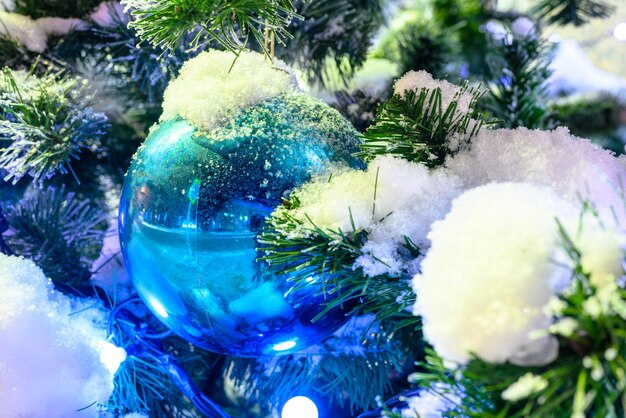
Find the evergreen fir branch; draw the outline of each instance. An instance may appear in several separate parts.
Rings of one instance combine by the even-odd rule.
[[[432,350],[421,365],[423,371],[413,375],[411,380],[423,387],[431,387],[435,384],[443,384],[462,398],[462,404],[454,411],[444,416],[481,417],[505,417],[515,418],[538,417],[568,418],[573,416],[602,417],[621,417],[626,413],[626,376],[623,371],[626,366],[626,345],[624,331],[626,327],[626,291],[619,280],[605,288],[599,289],[593,285],[589,275],[581,265],[581,253],[564,227],[559,222],[558,227],[561,246],[572,264],[572,281],[569,287],[559,298],[562,306],[556,314],[556,321],[567,319],[575,322],[576,327],[571,334],[564,335],[555,330],[550,332],[559,342],[559,357],[554,361],[542,367],[523,367],[510,364],[491,364],[475,358],[458,370],[450,371],[443,360]],[[502,392],[528,373],[541,377],[546,383],[545,387],[537,390],[516,401],[508,401],[502,398]],[[593,298],[600,304],[598,313],[588,307]]]
[[[264,38],[265,27],[272,31],[276,41],[282,43],[291,36],[286,28],[293,17],[297,17],[292,0],[214,0],[206,1],[184,0],[126,0],[125,3],[129,8],[134,19],[129,25],[136,29],[139,36],[156,47],[173,50],[183,41],[187,33],[196,33],[190,45],[190,49],[201,49],[213,40],[226,49],[236,52],[246,46],[251,37],[269,55]]]
[[[572,24],[576,26],[580,26],[586,23],[591,19],[596,18],[607,18],[615,9],[614,5],[601,0],[539,0],[532,10],[532,12],[538,19],[547,20],[549,23],[563,25]]]
[[[278,51],[278,57],[297,66],[304,71],[310,82],[324,85],[330,82],[344,82],[353,76],[354,71],[361,67],[365,61],[371,42],[383,23],[383,0],[319,0],[313,1],[297,0],[295,4],[298,15],[304,16],[304,20],[294,20],[288,29],[292,37],[287,39],[284,47]],[[338,75],[340,80],[334,80]]]
[[[453,61],[453,56],[455,47],[454,34],[461,25],[456,25],[450,28],[442,30],[429,23],[416,22],[408,25],[397,34],[397,61],[400,69],[399,74],[404,74],[412,70],[416,71],[420,70],[424,70],[431,74],[436,78],[445,77],[445,67]]]
[[[57,189],[50,187],[44,190],[37,190],[7,209],[7,219],[12,233],[6,236],[9,245],[16,254],[33,260],[55,284],[69,287],[78,286],[91,278],[90,268],[93,262],[99,255],[106,227],[106,215],[100,209],[90,206],[89,200],[79,200],[74,193],[67,193],[63,187]]]
[[[111,27],[102,27],[94,24],[85,31],[69,33],[55,45],[54,52],[65,61],[71,63],[79,72],[86,67],[93,72],[106,75],[105,83],[125,98],[125,102],[129,108],[145,107],[158,104],[159,111],[165,89],[171,80],[177,76],[180,69],[185,61],[194,57],[195,53],[187,51],[194,34],[186,34],[178,47],[172,50],[164,50],[147,43],[142,43],[135,30],[118,18]]]
[[[382,329],[376,329],[364,341],[362,337],[364,331],[358,327],[351,330],[350,322],[344,329],[320,344],[302,352],[280,357],[247,359],[239,358],[231,358],[226,369],[226,377],[232,379],[236,386],[242,388],[248,405],[260,404],[265,405],[270,409],[278,407],[294,395],[305,393],[313,397],[319,396],[330,403],[342,408],[349,407],[351,414],[372,406],[376,398],[391,393],[391,376],[398,373],[407,360],[407,355],[402,346],[396,342]],[[356,321],[369,320],[365,318]]]
[[[500,127],[511,129],[522,126],[531,129],[548,129],[553,127],[552,114],[548,104],[547,81],[552,72],[549,68],[552,57],[552,47],[545,41],[535,34],[531,34],[527,36],[513,36],[502,39],[494,39],[490,40],[489,69],[488,92],[483,102],[484,108],[487,112],[500,121]]]
[[[13,9],[17,13],[29,16],[34,19],[42,17],[55,17],[72,18],[70,17],[80,18],[86,16],[97,7],[101,0],[15,0]]]
[[[121,365],[114,379],[114,391],[107,404],[107,410],[118,416],[133,413],[150,412],[151,416],[179,418],[198,418],[202,416],[187,397],[181,396],[181,392],[172,381],[170,376],[158,357],[166,352],[176,356],[177,360],[196,374],[206,375],[209,366],[200,352],[196,352],[192,346],[177,337],[154,338],[160,335],[149,335],[148,331],[162,327],[154,317],[143,308],[132,305],[134,309],[125,310],[134,299],[130,299],[113,306],[112,315],[109,320],[109,338],[113,344],[126,350],[128,357]],[[152,347],[151,342],[158,346],[157,350]]]
[[[20,43],[3,34],[0,34],[0,63],[7,67],[14,69],[28,69],[36,59],[36,55],[32,52],[28,50]],[[1,21],[0,25],[2,25]]]
[[[367,231],[353,229],[350,233],[339,230],[327,230],[319,227],[309,218],[310,227],[305,226],[286,211],[280,211],[271,217],[258,237],[259,251],[265,255],[258,260],[267,262],[274,273],[288,275],[288,280],[293,283],[291,291],[296,292],[303,288],[314,289],[315,294],[324,296],[327,301],[323,309],[312,321],[317,321],[331,310],[344,309],[347,315],[353,315],[373,313],[379,321],[395,318],[399,327],[413,325],[418,321],[407,310],[415,301],[407,278],[402,276],[395,277],[384,275],[373,277],[366,276],[361,269],[354,267],[357,258],[362,255],[361,249],[367,240]],[[293,207],[300,205],[296,196],[288,203]]]
[[[383,92],[378,94],[365,90],[358,90],[351,92],[344,90],[335,92],[335,100],[331,105],[336,109],[360,132],[364,132],[372,123],[374,119],[377,107],[384,101],[388,99]]]
[[[5,116],[0,122],[0,145],[4,145],[0,150],[0,167],[8,173],[4,180],[17,181],[26,175],[30,175],[38,182],[51,177],[57,171],[64,173],[71,169],[70,160],[77,159],[82,148],[96,149],[108,125],[105,115],[96,112],[91,108],[92,98],[84,80],[56,73],[37,77],[31,73],[20,72],[16,73],[4,67],[0,76],[0,113]]]
[[[387,103],[379,106],[374,123],[363,135],[362,151],[358,155],[370,160],[380,155],[394,155],[413,162],[420,162],[430,167],[441,166],[447,157],[463,146],[467,145],[483,125],[492,122],[485,122],[481,115],[475,113],[474,109],[484,93],[477,89],[471,88],[466,81],[445,109],[442,105],[442,94],[440,88],[405,91],[404,97],[396,93]],[[471,100],[467,112],[458,111],[460,96],[470,94]],[[454,140],[459,144],[453,144]]]

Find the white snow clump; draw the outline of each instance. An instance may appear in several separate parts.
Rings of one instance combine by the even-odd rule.
[[[96,402],[106,402],[113,391],[113,372],[101,358],[115,350],[117,358],[121,361],[119,349],[106,341],[105,316],[101,309],[93,308],[93,302],[80,302],[55,291],[51,283],[34,263],[22,258],[0,254],[0,347],[0,418],[28,417],[33,418],[46,418],[52,416],[66,418],[95,416]]]
[[[449,211],[451,201],[461,193],[461,180],[443,170],[428,171],[423,165],[388,156],[381,156],[372,161],[366,171],[351,170],[335,173],[330,180],[326,176],[306,184],[295,193],[302,204],[298,209],[291,210],[290,214],[303,222],[305,227],[311,227],[307,216],[320,228],[352,232],[352,221],[356,230],[368,230],[368,241],[362,249],[363,254],[357,261],[355,267],[363,267],[365,274],[372,276],[385,273],[396,274],[405,267],[398,252],[408,236],[419,248],[426,248],[428,244],[426,236],[433,222],[442,218]]]
[[[84,29],[85,25],[83,21],[79,19],[69,18],[45,17],[34,20],[27,16],[4,11],[0,11],[0,34],[5,36],[18,42],[31,51],[40,53],[46,51],[48,38],[51,34],[57,36],[66,34],[75,29]]]
[[[575,137],[569,133],[568,129],[562,127],[551,131],[531,130],[525,128],[492,130],[482,129],[477,137],[473,139],[471,149],[459,153],[446,163],[450,171],[463,179],[464,185],[469,188],[493,182],[524,182],[548,186],[560,197],[574,203],[586,200],[593,202],[597,208],[605,214],[605,221],[610,221],[614,210],[622,225],[626,225],[626,206],[622,196],[626,182],[626,159],[616,158],[611,152],[595,146],[588,140]]]
[[[211,50],[202,53],[184,64],[178,77],[170,83],[164,94],[162,121],[177,116],[181,116],[200,130],[209,130],[215,127],[225,118],[234,114],[245,107],[251,106],[297,88],[294,80],[284,63],[278,60],[272,63],[261,54],[253,52],[241,52],[238,58],[228,51]]]
[[[469,190],[452,203],[452,209],[445,219],[434,224],[430,233],[431,248],[421,264],[422,272],[413,278],[413,287],[417,297],[414,313],[422,316],[425,337],[445,359],[461,364],[470,360],[472,354],[491,363],[510,362],[521,365],[540,365],[549,363],[556,358],[558,347],[553,337],[534,337],[532,332],[549,328],[551,319],[543,309],[555,292],[554,287],[562,284],[571,273],[553,262],[553,258],[557,250],[557,218],[566,220],[575,218],[579,212],[576,207],[558,197],[548,188],[522,183],[496,183]]]
[[[409,71],[404,76],[397,80],[394,86],[394,93],[404,97],[407,91],[414,91],[418,92],[422,89],[432,90],[439,88],[442,94],[442,108],[445,110],[454,99],[458,100],[456,113],[465,113],[469,111],[473,96],[469,91],[462,93],[462,88],[445,80],[434,79],[431,74],[423,70],[419,71]]]
[[[457,395],[444,390],[446,385],[440,384],[436,384],[433,389],[423,389],[418,395],[407,398],[407,408],[401,411],[402,418],[442,418],[444,413],[455,409],[461,402],[461,398]],[[440,391],[444,393],[436,393]]]

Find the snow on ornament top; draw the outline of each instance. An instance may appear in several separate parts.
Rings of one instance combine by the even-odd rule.
[[[170,83],[164,94],[162,122],[179,115],[200,130],[206,131],[215,127],[224,119],[242,109],[259,103],[288,91],[297,89],[297,83],[285,64],[278,59],[273,63],[261,54],[248,51],[241,52],[237,58],[229,51],[210,50],[200,54],[183,65],[179,77]]]

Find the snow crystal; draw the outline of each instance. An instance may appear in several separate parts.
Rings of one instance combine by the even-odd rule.
[[[113,391],[112,375],[100,358],[100,353],[106,343],[104,312],[96,307],[94,301],[74,300],[54,290],[51,283],[34,263],[25,259],[0,254],[0,347],[0,418],[13,418],[17,417],[46,418],[51,416],[67,418],[71,417],[94,416],[97,402],[106,402]]]
[[[535,23],[530,19],[526,17],[519,17],[513,21],[511,25],[511,30],[513,34],[517,37],[522,38],[533,36],[536,34],[536,30]]]
[[[612,218],[614,209],[619,219],[626,225],[626,210],[624,201],[621,195],[626,181],[626,161],[615,157],[611,152],[597,147],[587,140],[572,136],[566,128],[558,128],[552,131],[529,130],[524,127],[513,130],[491,130],[483,129],[473,141],[470,150],[461,152],[446,163],[447,167],[462,179],[468,188],[493,182],[526,182],[550,187],[560,197],[573,202],[578,202],[582,199],[589,200]]]
[[[554,294],[551,284],[563,281],[562,276],[570,277],[569,271],[555,264],[551,259],[556,250],[557,226],[555,219],[573,219],[578,213],[577,208],[558,197],[548,188],[522,183],[499,183],[480,187],[467,191],[452,203],[452,209],[445,219],[434,224],[429,235],[431,246],[422,263],[422,273],[414,277],[413,285],[417,298],[413,313],[422,316],[424,336],[446,360],[465,364],[473,353],[488,362],[499,363],[509,361],[522,365],[539,365],[548,363],[556,357],[558,347],[552,338],[531,338],[532,331],[548,329],[551,321],[543,308]]]
[[[357,260],[356,267],[363,267],[365,273],[372,276],[385,273],[397,273],[404,267],[398,252],[408,236],[419,248],[425,248],[428,243],[426,236],[433,221],[443,217],[448,212],[451,200],[461,192],[461,179],[449,175],[443,170],[430,171],[422,165],[385,155],[372,161],[366,171],[345,171],[334,174],[330,180],[324,177],[305,185],[295,193],[302,205],[289,213],[310,227],[307,216],[319,227],[347,232],[352,231],[352,222],[356,230],[368,230],[368,240],[363,249],[363,255]]]
[[[615,284],[617,279],[624,273],[623,265],[626,236],[623,232],[608,229],[604,229],[596,225],[589,225],[589,220],[585,220],[587,221],[582,225],[583,229],[579,236],[575,237],[574,243],[581,254],[581,265],[585,273],[589,274],[590,282],[599,289],[607,285]]]
[[[45,17],[34,20],[29,17],[14,13],[0,11],[0,34],[8,37],[18,42],[31,51],[40,53],[45,51],[47,47],[47,40],[49,35],[53,35],[57,36],[66,34],[73,29],[85,29],[85,24],[79,19],[68,19],[53,17]]]
[[[548,385],[548,381],[541,376],[528,372],[502,392],[502,398],[511,402],[516,402],[520,400],[525,399],[534,394],[543,391]]]
[[[422,89],[426,89],[433,90],[437,88],[441,89],[442,101],[442,108],[446,109],[454,100],[458,100],[457,109],[457,113],[468,113],[473,96],[468,92],[462,93],[462,88],[447,81],[434,79],[428,72],[422,70],[420,71],[410,71],[395,82],[394,93],[404,97],[406,91],[415,91],[419,92]]]
[[[38,27],[48,36],[59,36],[64,35],[73,30],[84,30],[87,26],[82,20],[73,18],[45,17],[41,17],[35,21]]]
[[[442,418],[446,412],[453,410],[461,403],[460,397],[451,393],[449,388],[442,384],[437,384],[431,389],[424,389],[416,396],[410,397],[407,401],[408,408],[401,410],[402,418]]]
[[[277,61],[273,64],[261,54],[253,52],[241,52],[237,60],[231,52],[212,50],[200,54],[183,65],[179,77],[170,83],[164,94],[162,121],[177,116],[181,116],[199,129],[210,130],[220,123],[223,119],[236,113],[241,109],[255,104],[296,88],[292,77],[282,62]]]

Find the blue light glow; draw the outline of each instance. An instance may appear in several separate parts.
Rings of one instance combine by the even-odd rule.
[[[283,407],[281,415],[281,418],[318,418],[319,416],[318,410],[314,402],[310,399],[306,397],[302,396],[297,396],[288,400]]]
[[[285,351],[291,349],[296,346],[296,341],[292,340],[288,340],[290,341],[281,342],[283,343],[274,344],[272,348],[275,351]]]

